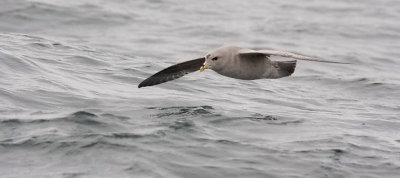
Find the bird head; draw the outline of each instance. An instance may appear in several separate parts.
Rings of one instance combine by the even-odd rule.
[[[233,52],[239,47],[231,46],[224,46],[219,48],[218,48],[215,50],[208,53],[205,57],[205,61],[203,65],[201,66],[200,71],[204,71],[206,69],[211,69],[215,71],[224,66],[224,63],[228,61],[231,57],[232,59]]]

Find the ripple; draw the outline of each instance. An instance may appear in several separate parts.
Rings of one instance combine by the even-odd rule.
[[[149,107],[146,109],[154,110],[158,110],[161,112],[157,114],[156,113],[156,117],[161,118],[171,117],[182,116],[191,116],[208,115],[212,115],[213,113],[214,108],[211,106],[188,106],[190,107],[184,106],[177,106],[179,107],[173,106],[175,107]]]
[[[179,120],[175,121],[173,124],[172,123],[169,127],[175,130],[188,129],[195,126],[194,122],[189,120]]]

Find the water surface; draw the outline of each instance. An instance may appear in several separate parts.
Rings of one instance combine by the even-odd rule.
[[[399,74],[400,62],[400,2],[394,0],[376,1],[250,1],[224,1],[142,0],[138,1],[120,0],[115,1],[97,0],[68,1],[55,0],[1,0],[0,12],[0,166],[0,177],[383,177],[397,177],[400,173],[400,78]],[[293,76],[276,80],[245,81],[228,78],[211,71],[193,73],[177,80],[152,87],[138,89],[137,85],[150,75],[170,65],[203,56],[210,50],[225,44],[234,44],[255,49],[270,48],[290,50],[338,61],[351,62],[351,66],[300,61]]]

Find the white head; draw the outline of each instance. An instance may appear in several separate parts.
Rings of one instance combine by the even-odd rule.
[[[216,49],[208,53],[207,54],[205,57],[205,61],[203,65],[200,69],[200,71],[203,71],[205,69],[211,69],[215,71],[221,70],[228,61],[234,57],[241,48],[240,47],[232,46],[223,46],[221,47]]]

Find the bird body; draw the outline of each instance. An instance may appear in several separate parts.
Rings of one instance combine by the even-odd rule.
[[[219,52],[220,48],[210,53],[214,53],[214,56],[219,56],[218,59],[218,63],[209,68],[222,75],[233,78],[245,80],[250,80],[270,78],[279,78],[287,76],[293,73],[297,61],[282,62],[278,61],[271,61],[266,55],[262,54],[246,54],[242,55],[239,53],[241,48],[233,46],[229,46],[227,47],[222,47],[223,51]],[[289,69],[283,64],[291,64],[293,70]],[[212,61],[211,55],[207,58],[211,58],[211,60],[207,63],[216,63],[217,61]],[[285,72],[280,70],[287,70]]]
[[[139,84],[138,88],[155,85],[179,78],[187,74],[198,70],[202,71],[205,69],[210,69],[224,76],[244,80],[267,79],[274,79],[289,76],[294,72],[297,60],[285,61],[274,61],[269,58],[272,56],[278,56],[303,60],[331,63],[336,63],[347,64],[339,62],[329,61],[318,58],[290,52],[274,50],[261,50],[257,51],[249,49],[242,48],[235,46],[223,46],[208,53],[204,57],[180,63],[169,67],[149,77]]]

